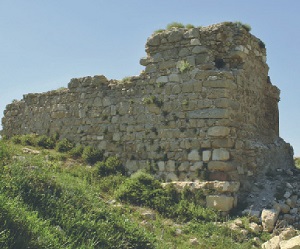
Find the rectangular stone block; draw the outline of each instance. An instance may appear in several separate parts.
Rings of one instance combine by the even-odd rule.
[[[212,208],[217,210],[220,211],[228,212],[229,211],[234,207],[234,203],[235,203],[234,197],[222,195],[210,195],[206,196],[206,205],[208,208]]]
[[[187,114],[188,118],[192,118],[207,119],[214,119],[225,118],[229,118],[229,114],[230,114],[229,110],[225,109],[221,109],[215,108],[216,109],[210,108],[208,109],[202,109],[188,112]]]
[[[214,126],[216,127],[212,127],[208,129],[208,134],[209,136],[218,137],[223,137],[228,136],[230,132],[230,128],[222,126]]]
[[[230,154],[228,150],[221,148],[219,149],[214,149],[213,152],[212,156],[212,160],[219,161],[224,161],[229,160],[230,156]]]
[[[235,83],[229,80],[210,80],[208,81],[204,81],[203,84],[204,87],[221,88],[235,89],[237,87]]]
[[[211,171],[223,171],[225,172],[234,170],[235,168],[230,162],[216,161],[210,161],[208,164],[208,170]]]

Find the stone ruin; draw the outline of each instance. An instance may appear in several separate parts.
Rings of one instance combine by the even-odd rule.
[[[166,181],[175,181],[179,187],[186,186],[206,189],[206,205],[226,212],[236,205],[238,193],[247,193],[255,179],[277,169],[287,169],[293,166],[293,149],[279,137],[279,114],[278,109],[279,89],[271,83],[266,62],[266,50],[263,42],[248,32],[241,24],[227,22],[200,28],[177,28],[153,34],[147,41],[146,46],[147,57],[141,59],[140,64],[146,67],[140,75],[126,78],[121,81],[109,80],[104,75],[71,79],[68,88],[44,93],[24,95],[23,99],[8,105],[4,113],[2,134],[8,137],[19,134],[35,133],[41,135],[50,135],[58,132],[61,138],[66,138],[77,144],[91,145],[105,151],[105,155],[118,155],[130,173],[143,169],[151,169],[154,175]]]

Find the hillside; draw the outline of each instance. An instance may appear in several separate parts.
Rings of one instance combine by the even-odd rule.
[[[38,137],[33,135],[16,136],[9,141],[5,140],[0,141],[1,178],[0,187],[0,248],[7,248],[158,248],[259,248],[262,243],[270,238],[270,234],[261,231],[261,227],[252,221],[260,222],[251,216],[237,218],[232,216],[222,217],[215,211],[203,208],[197,201],[197,193],[186,190],[181,193],[177,192],[172,186],[163,189],[160,183],[146,172],[139,172],[129,177],[116,157],[103,158],[102,153],[90,147],[76,147],[67,140],[57,141],[57,138]]]

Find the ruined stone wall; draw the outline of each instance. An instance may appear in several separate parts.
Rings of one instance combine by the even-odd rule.
[[[122,81],[108,80],[103,76],[88,77],[72,79],[67,89],[39,94],[28,94],[20,101],[7,106],[3,120],[3,134],[9,136],[20,134],[35,133],[48,135],[58,132],[62,138],[67,138],[77,143],[93,145],[104,150],[106,154],[118,154],[130,172],[143,168],[151,168],[156,175],[167,180],[194,180],[198,179],[221,180],[239,180],[246,187],[252,176],[274,168],[283,168],[292,165],[292,148],[278,136],[278,112],[279,90],[271,84],[268,74],[264,44],[240,25],[235,23],[223,23],[203,28],[183,29],[175,29],[152,35],[148,40],[146,46],[147,57],[141,59],[140,63],[146,67],[141,74]]]

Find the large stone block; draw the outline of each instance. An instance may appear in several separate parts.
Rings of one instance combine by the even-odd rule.
[[[208,208],[212,208],[217,210],[220,211],[228,212],[229,211],[234,207],[235,201],[234,197],[222,195],[209,195],[207,196],[206,197],[206,205]]]
[[[230,128],[222,126],[217,126],[209,128],[207,133],[209,136],[218,137],[223,137],[228,136],[230,132]]]
[[[278,244],[280,245],[280,249],[300,249],[300,235],[296,236],[290,239],[285,241],[282,241]]]
[[[192,150],[188,155],[188,160],[193,161],[200,161],[201,159],[201,158],[199,154],[198,150]]]
[[[230,162],[218,161],[210,161],[208,164],[208,170],[213,171],[223,171],[225,172],[234,170],[235,168]]]
[[[229,110],[225,109],[211,108],[207,109],[202,109],[188,112],[187,115],[188,118],[208,119],[214,119],[229,118],[230,113]]]
[[[226,161],[230,159],[230,154],[228,150],[221,148],[219,149],[214,149],[213,152],[212,156],[212,160],[217,161]]]
[[[271,209],[264,209],[262,212],[261,217],[263,228],[264,230],[268,232],[272,232],[274,228],[276,222],[279,214],[279,210]]]

